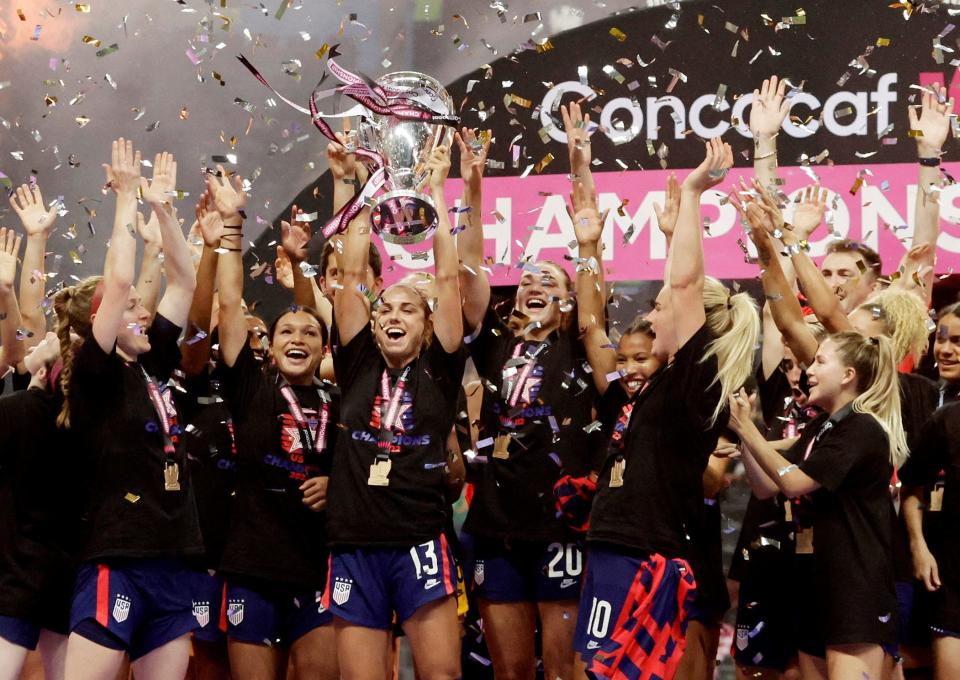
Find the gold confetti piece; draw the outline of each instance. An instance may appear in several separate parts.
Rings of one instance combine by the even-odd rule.
[[[880,37],[882,38],[877,38],[876,43],[876,47],[886,47],[890,45],[891,41],[889,38],[884,38]]]
[[[908,136],[911,137],[915,138],[919,137],[923,137],[923,131],[919,129],[910,129],[908,132]]]
[[[861,177],[857,177],[850,190],[850,195],[856,195],[863,183],[863,179]]]
[[[82,42],[85,44],[90,44],[96,47],[100,47],[101,43],[100,40],[88,35],[84,35],[82,38]]]
[[[526,108],[532,108],[532,101],[518,96],[518,95],[511,93],[509,96],[511,103],[515,103],[520,106]]]
[[[140,500],[140,496],[132,493],[133,492],[127,492],[124,497],[125,500],[133,504]]]
[[[222,77],[218,72],[214,71],[212,75],[219,82],[221,86],[225,86],[225,82]]]
[[[26,21],[26,17],[23,11],[24,10],[17,8],[17,13],[21,21]]]
[[[323,43],[319,49],[315,52],[315,56],[319,61],[326,55],[330,48],[330,45],[327,43]]]
[[[88,13],[92,10],[90,4],[82,3],[75,3],[75,11],[82,13]]]
[[[553,153],[548,153],[535,165],[535,170],[538,174],[542,172],[554,159]]]
[[[554,49],[554,46],[551,41],[548,39],[541,44],[536,44],[536,52],[541,53]]]
[[[45,105],[49,107],[56,106],[58,100],[56,96],[46,95],[44,99]]]
[[[189,117],[189,111],[188,107],[184,105],[181,109],[179,115],[180,120],[187,120]]]
[[[616,27],[612,27],[609,32],[609,34],[621,43],[625,41],[627,37],[625,33],[624,33]]]
[[[96,54],[97,57],[101,57],[117,52],[119,48],[118,44],[115,43],[107,47],[97,51]]]

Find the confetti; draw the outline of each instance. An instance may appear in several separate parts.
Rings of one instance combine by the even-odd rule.
[[[617,28],[613,26],[608,33],[618,41],[622,43],[627,39],[627,35]]]
[[[119,45],[115,43],[107,47],[97,51],[96,54],[97,57],[103,57],[118,51],[119,49]]]

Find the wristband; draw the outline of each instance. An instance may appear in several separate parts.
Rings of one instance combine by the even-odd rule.
[[[918,161],[921,166],[928,167],[937,167],[941,165],[941,159],[938,155],[938,157],[926,158],[919,158]]]
[[[794,470],[798,469],[798,465],[792,464],[785,467],[777,469],[777,473],[779,477],[782,477]]]
[[[801,240],[795,244],[787,245],[785,247],[786,251],[790,257],[800,254],[802,252],[809,252],[810,248],[809,243],[805,240]]]

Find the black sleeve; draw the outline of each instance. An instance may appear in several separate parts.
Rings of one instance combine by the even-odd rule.
[[[5,463],[8,456],[12,454],[14,448],[13,443],[17,425],[22,419],[22,410],[19,406],[19,394],[15,392],[0,398],[0,464]]]
[[[343,392],[354,383],[359,372],[369,370],[370,361],[380,361],[380,353],[373,336],[371,324],[364,324],[360,331],[347,343],[339,345],[339,349],[334,354],[334,369],[337,382]]]
[[[491,372],[499,372],[503,367],[494,365],[499,357],[499,349],[503,343],[513,337],[513,333],[499,316],[494,308],[489,306],[480,327],[469,337],[464,340],[470,355],[473,359],[479,375],[487,379],[491,379]]]
[[[714,399],[719,399],[720,393],[717,377],[717,360],[715,355],[703,361],[709,345],[715,339],[705,323],[675,354],[672,370],[678,373],[675,384],[682,386],[677,408],[690,408],[701,428],[706,430],[717,403]]]
[[[944,415],[952,409],[942,409],[933,415],[922,429],[915,448],[911,450],[911,454],[898,474],[903,484],[910,486],[930,485],[937,481],[940,472],[947,464],[949,456],[949,439]]]
[[[857,414],[848,416],[842,420],[814,446],[808,458],[799,464],[801,470],[829,491],[836,491],[853,470],[880,452],[886,453],[889,449],[889,442],[886,434],[872,416]]]
[[[21,373],[15,369],[11,375],[11,383],[13,391],[23,391],[27,390],[32,379],[31,373],[27,372]]]
[[[95,413],[103,409],[108,409],[120,392],[122,384],[122,365],[114,346],[109,353],[104,352],[91,332],[74,353],[72,362],[70,386],[70,400],[71,412],[77,411],[76,406],[83,411]]]
[[[784,399],[792,394],[786,376],[779,366],[775,368],[769,377],[764,378],[762,364],[757,368],[756,375],[758,394],[764,422],[769,427],[776,417],[783,414],[784,409]]]
[[[262,391],[267,379],[261,364],[257,359],[248,343],[245,343],[232,367],[221,362],[218,366],[217,374],[222,384],[222,394],[230,406],[232,412],[239,417],[245,417],[253,409],[266,406],[266,404],[258,404],[258,398]]]
[[[148,353],[140,359],[148,372],[157,380],[164,381],[168,379],[174,370],[180,366],[181,360],[181,354],[178,342],[182,329],[158,313],[148,331],[148,337],[151,347]]]

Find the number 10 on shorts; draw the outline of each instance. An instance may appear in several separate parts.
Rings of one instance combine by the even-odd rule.
[[[593,597],[592,601],[590,613],[588,620],[587,629],[588,635],[596,639],[602,639],[606,638],[609,631],[609,626],[612,613],[612,607],[609,602]]]

